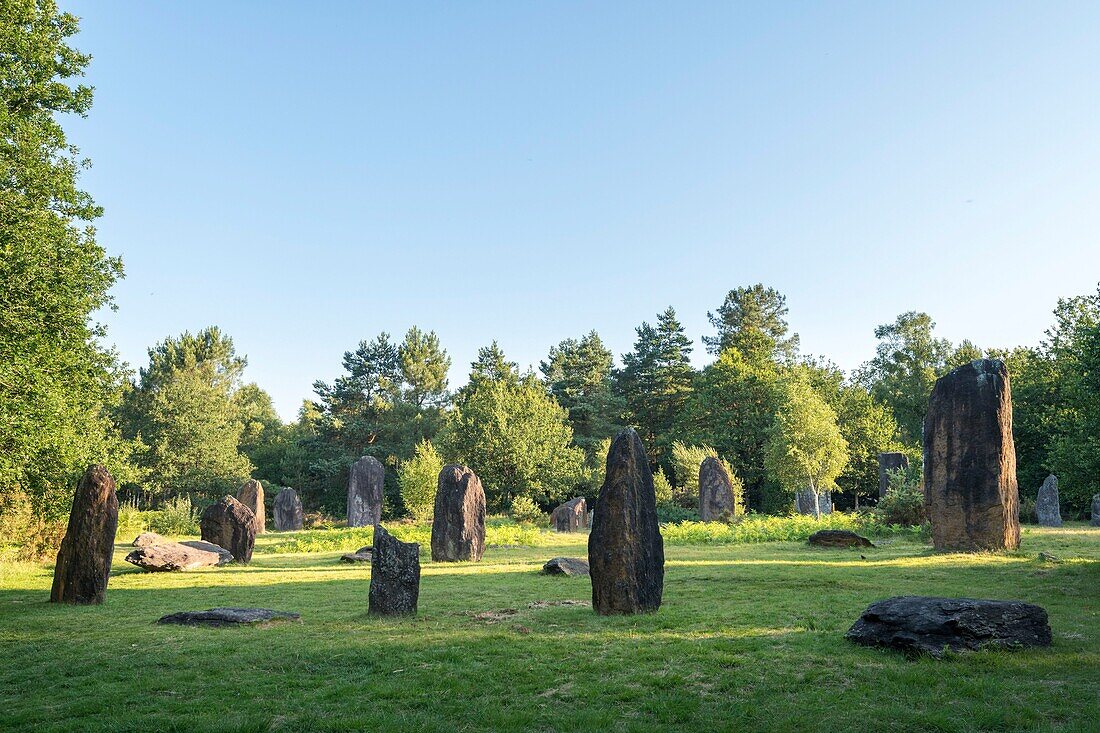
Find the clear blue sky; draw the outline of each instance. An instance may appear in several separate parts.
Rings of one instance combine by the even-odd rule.
[[[338,376],[342,352],[385,329],[399,339],[410,324],[436,330],[453,358],[451,385],[462,384],[477,348],[495,339],[521,365],[534,364],[558,341],[596,328],[618,355],[630,349],[637,325],[672,303],[694,339],[711,332],[705,317],[734,286],[763,282],[785,292],[804,349],[853,369],[874,353],[873,328],[912,308],[933,314],[941,336],[994,347],[1037,343],[1058,297],[1096,291],[1100,267],[1100,3],[532,3],[61,2],[84,19],[77,46],[94,55],[88,78],[98,91],[91,117],[68,124],[71,137],[95,163],[83,182],[105,208],[98,239],[125,262],[127,277],[114,290],[119,311],[106,316],[112,343],[136,367],[148,346],[168,335],[217,323],[250,359],[246,376],[271,392],[282,415],[290,419],[315,380]]]

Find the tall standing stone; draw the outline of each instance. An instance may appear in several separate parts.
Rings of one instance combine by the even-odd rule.
[[[460,561],[480,561],[483,555],[485,543],[485,494],[480,480],[472,470],[465,466],[447,465],[440,472],[434,506],[434,514],[431,537],[431,556],[433,561],[451,562]]]
[[[364,456],[352,465],[349,472],[347,503],[347,518],[349,527],[374,526],[381,521],[383,501],[383,487],[385,471],[383,466],[374,456]]]
[[[909,459],[904,453],[896,452],[884,452],[878,454],[879,498],[884,497],[887,492],[889,484],[889,476],[890,472],[900,469],[906,470],[909,466]]]
[[[55,565],[50,601],[60,603],[85,604],[98,604],[104,601],[112,562],[113,548],[118,522],[118,504],[115,481],[104,466],[94,465],[87,469],[76,488],[66,533],[62,541]]]
[[[277,531],[293,531],[303,529],[304,515],[301,501],[297,493],[293,488],[285,487],[279,491],[274,500],[273,513],[274,526]]]
[[[219,546],[229,551],[237,562],[244,563],[250,562],[255,540],[255,516],[250,509],[233,497],[228,495],[204,510],[200,520],[201,539]]]
[[[1057,477],[1051,473],[1044,481],[1038,492],[1035,509],[1039,526],[1062,527],[1062,522]]]
[[[264,491],[262,484],[257,479],[249,479],[240,488],[236,498],[253,512],[255,518],[256,534],[265,533],[266,529],[265,504]]]
[[[717,458],[707,457],[700,466],[699,473],[699,510],[700,520],[704,522],[719,521],[729,521],[733,519],[735,512],[735,501],[731,478],[725,467]]]
[[[1100,526],[1100,493],[1093,495],[1091,506],[1091,515],[1090,526]]]
[[[814,507],[815,503],[815,493],[810,489],[806,489],[796,493],[795,498],[795,508],[797,513],[804,515],[816,515]],[[827,491],[821,491],[816,494],[816,501],[818,508],[818,513],[823,516],[833,513],[833,504],[831,498],[831,493]]]
[[[577,497],[556,507],[551,516],[551,522],[556,532],[568,533],[578,531],[588,526],[588,511],[585,497]]]
[[[940,551],[964,551],[1016,549],[1020,540],[1018,494],[1015,451],[1012,433],[1012,407],[1009,375],[1002,361],[994,359],[980,359],[959,367],[938,379],[933,389],[924,423],[924,491],[926,512],[930,520],[934,547]]]
[[[419,544],[400,542],[379,524],[374,529],[374,538],[368,612],[377,615],[414,615],[417,610],[420,577]]]
[[[588,544],[594,610],[600,615],[627,614],[655,611],[660,607],[663,593],[664,561],[663,543],[658,524],[653,479],[643,444],[632,428],[618,433],[611,446],[607,458],[605,479],[595,505],[593,524]]]

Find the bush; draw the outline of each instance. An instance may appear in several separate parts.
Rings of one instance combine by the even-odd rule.
[[[923,536],[921,527],[888,526],[879,523],[873,515],[838,512],[834,512],[818,520],[809,515],[775,516],[749,514],[734,524],[692,521],[662,526],[661,532],[666,544],[672,545],[757,543],[779,541],[804,541],[816,531],[827,529],[848,530],[870,535],[904,534],[920,540]]]
[[[699,471],[704,460],[709,457],[717,458],[730,476],[734,497],[735,515],[744,514],[743,483],[727,461],[719,456],[715,450],[708,446],[689,446],[677,440],[672,447],[673,472],[676,483],[674,498],[679,505],[685,508],[697,507],[699,494]]]
[[[1019,495],[1019,517],[1021,522],[1032,523],[1037,523],[1038,521],[1036,510],[1036,499],[1028,495],[1021,493]]]
[[[295,534],[292,539],[272,544],[257,545],[254,552],[260,554],[283,553],[348,552],[373,543],[373,527],[352,528],[342,527],[333,529],[306,530]],[[516,546],[533,547],[554,542],[554,536],[533,526],[517,524],[508,517],[494,516],[486,519],[486,546]],[[387,530],[400,541],[419,543],[423,551],[430,547],[431,524],[426,522],[406,522],[384,523]]]
[[[514,521],[520,524],[536,524],[534,525],[546,524],[546,516],[532,499],[526,496],[521,495],[514,498],[511,505],[510,515]]]
[[[124,530],[128,533],[140,534],[145,531],[146,519],[146,513],[140,509],[137,497],[133,497],[120,503],[118,515],[118,530],[120,533]]]
[[[180,495],[166,501],[160,510],[150,513],[147,524],[150,530],[165,536],[176,536],[195,535],[199,534],[198,513],[192,506],[191,498],[187,495]]]
[[[924,497],[918,468],[904,469],[900,468],[888,472],[888,485],[886,495],[881,498],[875,508],[875,516],[880,523],[887,525],[918,526],[925,520]]]
[[[398,468],[398,480],[402,502],[410,516],[417,520],[424,520],[432,518],[439,474],[443,467],[443,460],[430,441],[424,440],[416,446],[413,457],[401,463]]]
[[[673,488],[662,468],[658,468],[657,472],[653,474],[653,479],[656,497],[658,505],[671,502],[673,498]]]
[[[657,513],[658,523],[665,524],[693,521],[698,521],[699,517],[697,510],[682,507],[673,502],[657,503]]]
[[[34,502],[29,494],[16,487],[0,492],[0,560],[16,560],[35,561],[51,559],[55,556],[66,530],[67,522],[59,519],[43,519],[40,512],[36,510]]]

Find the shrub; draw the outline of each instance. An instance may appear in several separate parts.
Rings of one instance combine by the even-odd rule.
[[[751,514],[732,524],[690,521],[662,526],[661,532],[666,544],[676,545],[757,543],[779,541],[805,541],[814,532],[825,529],[835,529],[848,530],[870,535],[904,534],[917,539],[922,539],[921,527],[886,526],[880,523],[874,516],[854,513],[834,512],[819,519],[809,515],[775,516]]]
[[[730,476],[734,495],[735,514],[744,514],[743,483],[726,460],[720,457],[714,449],[708,446],[689,446],[677,440],[672,447],[673,472],[676,485],[674,497],[679,505],[686,508],[696,507],[698,503],[699,487],[699,473],[701,465],[706,458],[711,457],[717,458]]]
[[[56,553],[66,530],[66,521],[59,519],[43,519],[40,512],[36,511],[32,496],[17,487],[0,492],[0,560],[10,559],[32,561],[51,559]]]
[[[662,524],[666,524],[691,521],[698,521],[699,517],[697,510],[682,507],[673,502],[657,503],[657,514],[658,522]]]
[[[402,501],[409,515],[418,520],[431,519],[433,512],[439,474],[443,466],[443,460],[430,441],[423,440],[415,448],[413,457],[401,463],[398,468],[398,480]]]
[[[1019,495],[1019,515],[1020,521],[1030,523],[1037,523],[1038,520],[1036,510],[1036,499],[1021,492]]]
[[[138,534],[142,533],[145,529],[146,519],[145,513],[140,509],[138,500],[135,496],[121,503],[120,502],[118,515],[118,529],[120,533],[124,530]]]
[[[878,521],[886,525],[918,526],[925,520],[924,498],[920,477],[919,468],[900,469],[889,471],[887,493],[879,501],[875,509],[875,514]]]
[[[533,524],[537,525],[546,523],[546,516],[532,499],[523,495],[514,498],[511,505],[510,515],[514,521],[520,524]]]
[[[148,524],[150,530],[159,534],[167,536],[199,535],[198,513],[192,506],[191,498],[187,495],[180,495],[166,501],[159,511],[150,513]]]
[[[354,528],[341,527],[332,529],[307,530],[295,534],[292,539],[272,544],[256,545],[255,554],[281,553],[348,552],[373,543],[373,528],[368,527]],[[532,547],[554,542],[553,536],[533,526],[517,524],[508,517],[494,516],[486,519],[486,546],[517,546]],[[399,541],[419,543],[424,551],[430,546],[431,524],[426,522],[406,522],[385,523],[386,529]]]
[[[673,488],[662,468],[659,468],[653,476],[656,499],[658,505],[671,502],[673,498]]]

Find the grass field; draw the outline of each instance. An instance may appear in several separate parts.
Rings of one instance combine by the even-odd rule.
[[[480,564],[444,565],[423,561],[419,617],[398,621],[367,616],[368,567],[339,564],[335,552],[287,553],[261,551],[288,540],[288,534],[263,535],[252,564],[180,574],[143,574],[121,560],[128,548],[120,544],[105,606],[66,607],[47,604],[51,568],[38,565],[0,565],[0,729],[33,731],[594,731],[760,731],[1100,731],[1100,530],[1076,525],[1061,530],[1026,528],[1022,551],[1007,554],[938,555],[912,537],[895,537],[868,551],[815,550],[799,543],[668,546],[664,606],[654,615],[602,619],[586,607],[559,602],[591,600],[589,580],[539,576],[540,563],[555,555],[586,555],[586,535],[542,535],[538,547],[490,548]],[[1050,613],[1055,643],[1050,650],[976,653],[934,661],[853,646],[841,636],[869,602],[901,593],[1022,599],[1043,605]],[[303,621],[261,628],[203,629],[154,625],[163,613],[220,605],[260,606],[301,612]],[[1061,563],[1040,562],[1039,551],[1053,552]]]

